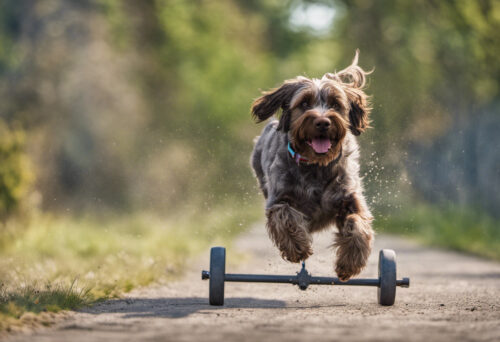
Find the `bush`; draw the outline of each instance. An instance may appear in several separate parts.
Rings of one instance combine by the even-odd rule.
[[[5,123],[0,119],[0,219],[3,220],[13,213],[19,208],[22,201],[26,196],[33,178],[30,169],[29,159],[25,151],[25,137],[24,132],[20,129],[9,129]]]

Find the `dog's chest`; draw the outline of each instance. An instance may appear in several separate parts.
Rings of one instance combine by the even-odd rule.
[[[298,169],[293,174],[294,184],[293,188],[295,197],[297,198],[299,206],[303,205],[308,207],[308,211],[321,209],[322,198],[325,192],[325,190],[335,177],[330,171],[320,169],[314,170],[304,170]]]

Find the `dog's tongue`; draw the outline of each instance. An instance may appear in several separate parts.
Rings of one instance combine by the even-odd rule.
[[[326,138],[316,138],[312,139],[310,144],[316,153],[327,153],[331,146],[331,142],[330,139]]]

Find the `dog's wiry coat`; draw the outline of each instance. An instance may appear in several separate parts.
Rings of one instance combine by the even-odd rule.
[[[312,253],[312,233],[335,225],[338,229],[333,246],[337,248],[336,271],[340,279],[346,280],[360,272],[365,265],[371,250],[373,235],[371,224],[372,217],[363,195],[358,163],[359,151],[355,136],[368,127],[369,109],[363,89],[366,72],[357,67],[357,56],[350,67],[336,74],[327,74],[320,80],[300,77],[287,81],[280,87],[265,93],[253,103],[252,112],[259,121],[265,120],[281,108],[282,112],[280,120],[268,123],[257,141],[250,161],[266,199],[267,228],[270,237],[278,248],[283,258],[292,262],[299,262],[308,258]],[[287,147],[289,143],[299,153],[307,158],[308,162],[299,163],[291,157]],[[329,151],[324,151],[326,143]]]

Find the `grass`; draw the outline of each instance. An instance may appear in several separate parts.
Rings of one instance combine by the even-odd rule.
[[[42,317],[42,325],[48,313],[77,308],[105,299],[116,297],[135,288],[150,284],[166,282],[182,273],[183,268],[192,256],[205,250],[212,244],[229,244],[233,236],[259,217],[260,211],[247,207],[224,206],[204,213],[190,213],[164,220],[149,214],[130,214],[120,217],[101,219],[85,217],[81,218],[54,216],[45,214],[37,216],[25,223],[10,222],[0,229],[0,331],[11,329],[27,320],[31,322],[38,317]]]
[[[451,206],[440,208],[421,204],[413,206],[407,206],[397,213],[384,216],[375,221],[377,231],[384,233],[393,233],[411,236],[427,244],[464,252],[493,259],[500,260],[500,221],[494,219],[480,210],[459,208]]]
[[[48,325],[53,323],[54,314],[63,310],[72,310],[86,305],[90,305],[93,301],[92,297],[89,293],[89,289],[82,288],[78,290],[72,286],[76,283],[74,282],[69,286],[65,286],[61,285],[53,286],[48,282],[44,288],[39,288],[36,284],[26,285],[11,291],[4,288],[0,289],[0,333],[3,331],[9,331],[23,326],[27,324],[36,325]]]

